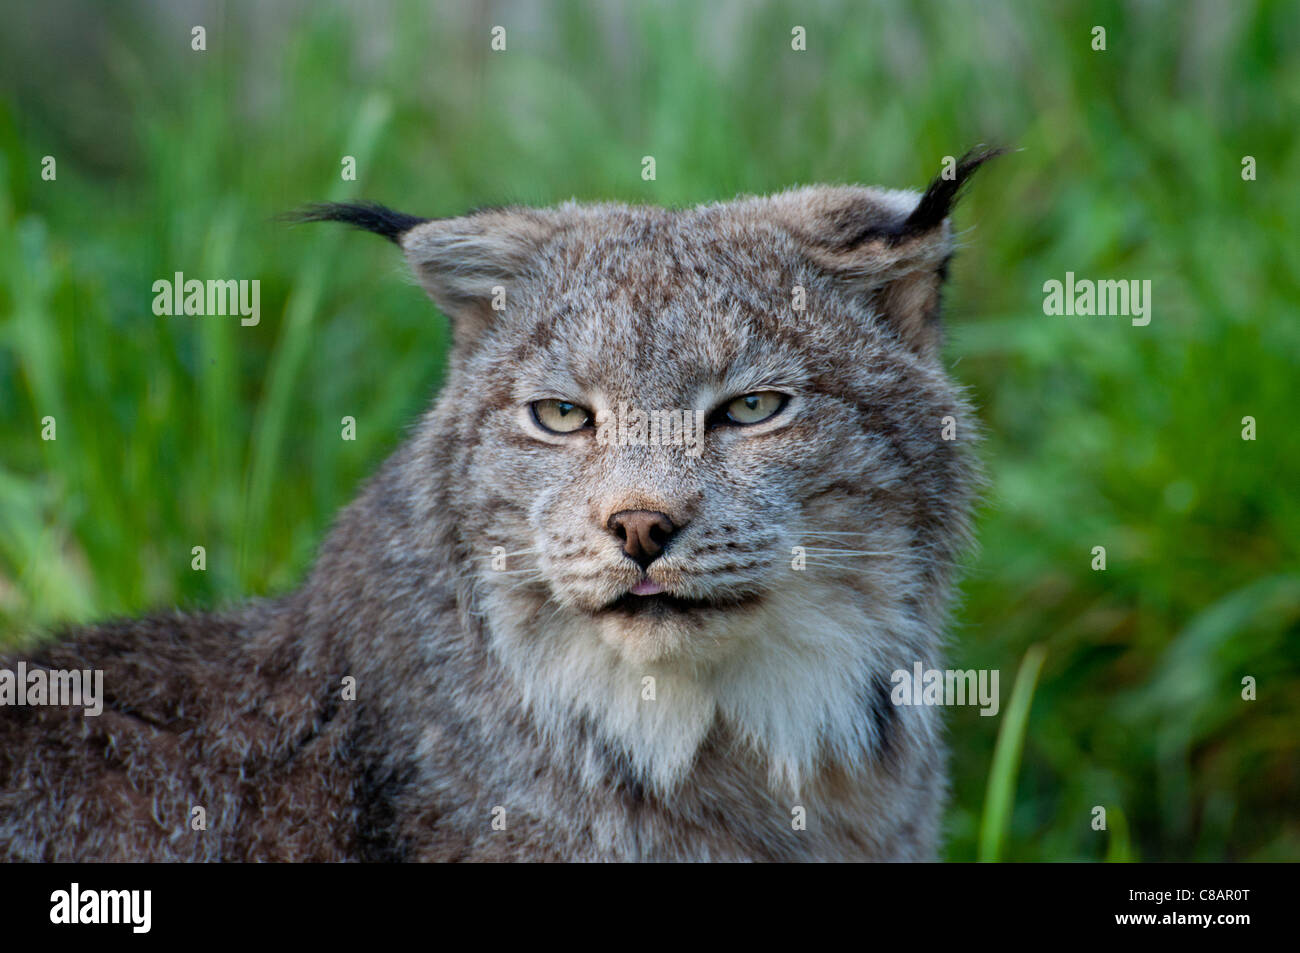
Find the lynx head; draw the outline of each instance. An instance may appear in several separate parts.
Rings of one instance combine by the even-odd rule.
[[[648,784],[667,789],[681,780],[710,731],[719,729],[767,760],[773,779],[794,786],[832,759],[853,764],[874,756],[890,729],[928,737],[932,723],[887,709],[890,672],[935,661],[951,562],[963,540],[975,473],[966,448],[976,433],[968,409],[941,364],[940,293],[953,243],[947,215],[959,187],[990,153],[969,155],[923,194],[855,187],[815,187],[681,210],[606,204],[494,209],[446,220],[422,220],[372,206],[318,206],[307,217],[349,221],[397,241],[423,287],[453,322],[454,343],[448,384],[416,435],[417,458],[431,463],[410,491],[427,499],[429,519],[449,528],[467,611],[482,618],[490,645],[545,729],[560,734],[582,719]]]

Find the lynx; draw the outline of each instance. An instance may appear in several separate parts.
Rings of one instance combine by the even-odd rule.
[[[962,185],[991,152],[970,153],[923,193],[823,185],[680,210],[571,202],[550,208],[498,208],[432,221],[372,205],[313,206],[301,218],[349,223],[392,239],[454,329],[447,385],[413,432],[336,520],[305,583],[295,592],[224,613],[160,615],[75,629],[29,658],[0,660],[0,666],[103,672],[103,713],[50,704],[0,708],[0,858],[29,860],[534,861],[926,860],[936,857],[947,780],[940,712],[890,702],[891,671],[939,668],[954,562],[963,550],[978,477],[973,413],[941,363],[940,296],[953,246],[949,212]],[[636,440],[625,416],[652,411],[703,424],[694,453],[684,440]]]

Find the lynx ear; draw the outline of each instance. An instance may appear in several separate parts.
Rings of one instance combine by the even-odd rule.
[[[556,231],[556,222],[544,211],[517,208],[487,209],[450,219],[426,219],[399,213],[375,204],[327,204],[310,207],[297,215],[297,221],[340,221],[380,234],[399,245],[422,286],[441,310],[451,318],[457,343],[473,339],[491,322],[497,289],[506,289],[527,272],[543,242]]]
[[[558,224],[548,211],[514,207],[482,210],[460,218],[427,221],[402,234],[399,242],[415,274],[432,299],[453,321],[458,342],[476,335],[493,320],[493,301],[501,290],[508,293],[513,283],[527,275],[544,243],[555,233]]]
[[[963,185],[981,164],[1004,150],[971,151],[933,181],[921,197],[912,192],[846,187],[813,187],[775,196],[784,226],[800,242],[806,255],[919,353],[936,354],[942,341],[939,311],[941,289],[953,248],[948,216]]]

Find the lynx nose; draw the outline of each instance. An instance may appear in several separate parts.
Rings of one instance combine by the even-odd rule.
[[[609,518],[608,529],[623,542],[623,552],[645,568],[662,553],[669,540],[678,528],[666,514],[657,511],[637,510],[625,510],[614,514]]]

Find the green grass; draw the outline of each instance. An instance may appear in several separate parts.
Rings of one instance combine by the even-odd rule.
[[[1013,808],[1016,778],[1020,763],[1034,690],[1046,654],[1043,645],[1031,646],[1021,663],[1005,712],[1002,717],[989,776],[979,841],[978,860],[985,862],[1000,861]]]
[[[469,4],[396,3],[353,15],[323,2],[271,19],[246,0],[203,7],[209,51],[190,51],[189,25],[142,3],[54,2],[15,9],[0,40],[0,645],[27,645],[53,624],[174,605],[217,606],[296,585],[337,510],[400,439],[439,384],[448,340],[443,322],[404,273],[392,247],[367,235],[279,225],[274,216],[309,201],[370,197],[425,216],[511,201],[546,203],[571,197],[682,204],[824,180],[920,187],[948,156],[982,141],[1019,148],[981,173],[956,218],[963,244],[948,293],[948,361],[980,407],[990,483],[954,629],[953,666],[1000,669],[1004,687],[1032,645],[1046,652],[1023,723],[959,708],[948,715],[954,769],[947,853],[952,859],[1300,859],[1300,512],[1295,361],[1300,349],[1300,190],[1300,9],[1293,3],[1006,3],[752,4],[738,20],[689,4],[555,3],[535,17],[505,6],[481,20]],[[174,273],[261,279],[262,323],[153,316],[151,282]],[[1153,322],[1044,316],[1042,284],[1071,270],[1081,277],[1151,279]],[[488,28],[507,25],[508,52],[488,52]],[[808,28],[808,52],[788,48],[793,24]],[[342,156],[358,158],[358,182],[339,179]],[[190,571],[191,547],[207,547],[208,571]],[[357,418],[357,441],[338,439],[342,416]],[[641,181],[641,156],[656,156],[658,180]],[[1108,832],[1091,830],[1093,806],[1107,806]],[[58,180],[41,181],[43,155],[57,157]],[[1108,50],[1090,50],[1095,24],[1107,26]],[[1258,180],[1241,180],[1241,156],[1256,157]],[[1244,415],[1257,419],[1258,440],[1239,439]],[[57,418],[58,440],[40,440],[43,417]],[[1106,571],[1089,568],[1095,545],[1107,547]],[[1257,680],[1257,700],[1240,697],[1245,676]]]

